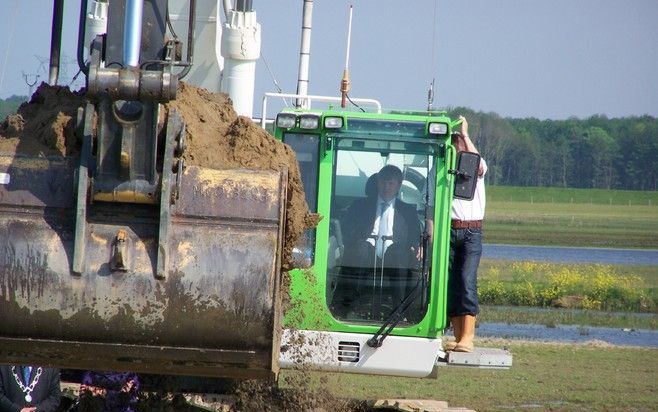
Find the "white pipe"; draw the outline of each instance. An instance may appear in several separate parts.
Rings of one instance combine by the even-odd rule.
[[[233,8],[231,0],[223,0],[223,5],[224,17],[227,21],[228,19],[228,15],[229,11],[233,10]]]
[[[220,0],[197,0],[196,5],[194,39],[194,63],[184,80],[189,83],[216,93],[220,91],[220,80],[225,61],[220,55],[221,35],[221,16],[222,12]],[[188,35],[189,23],[189,0],[168,0],[169,16],[175,32],[180,39],[186,39]],[[187,55],[187,41],[182,41],[182,56]]]
[[[91,43],[96,37],[98,35],[106,33],[108,6],[107,0],[92,0],[90,7],[91,11],[87,13],[85,23],[84,46],[88,58]]]
[[[231,10],[228,14],[228,18],[222,29],[221,54],[224,59],[224,66],[221,81],[220,91],[229,94],[237,113],[251,118],[253,111],[253,101],[256,61],[260,58],[261,32],[256,17],[256,12],[246,12]]]
[[[228,94],[231,98],[235,111],[240,115],[251,118],[253,114],[253,106],[254,86],[256,61],[230,59],[226,59],[224,69],[222,75],[222,84],[221,91]]]
[[[141,45],[143,10],[144,0],[127,0],[124,21],[124,30],[123,34],[124,38],[123,53],[123,58],[125,66],[137,67],[139,63]]]
[[[267,103],[268,97],[289,98],[294,98],[298,99],[303,96],[308,103],[308,108],[310,108],[313,100],[324,102],[340,102],[342,98],[331,96],[309,95],[304,95],[284,93],[265,93],[263,99],[261,113],[261,127],[265,128],[265,126],[267,115]],[[382,110],[381,104],[378,100],[362,98],[352,98],[351,101],[355,103],[374,106],[376,109],[376,113],[381,114]]]
[[[303,11],[302,30],[299,63],[299,71],[297,89],[297,94],[303,96],[308,94],[309,74],[310,52],[312,22],[313,0],[304,0]],[[297,107],[305,106],[305,99],[297,99],[296,104]]]

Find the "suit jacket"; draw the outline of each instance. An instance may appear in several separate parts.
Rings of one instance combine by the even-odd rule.
[[[356,199],[348,209],[346,215],[345,223],[343,230],[347,251],[355,243],[366,239],[372,232],[375,221],[377,217],[377,204],[378,196]],[[393,224],[393,242],[408,251],[410,247],[417,248],[420,242],[420,235],[422,230],[420,221],[417,214],[416,209],[413,205],[396,199],[395,204]]]
[[[31,394],[32,400],[31,404],[25,401],[25,394],[16,382],[10,366],[0,366],[0,412],[19,412],[23,407],[36,406],[38,412],[52,412],[56,410],[60,403],[60,374],[59,369],[47,368],[43,367],[41,375]],[[34,379],[37,371],[36,365],[32,370],[30,379]],[[21,371],[20,366],[16,366],[16,373],[21,378]]]

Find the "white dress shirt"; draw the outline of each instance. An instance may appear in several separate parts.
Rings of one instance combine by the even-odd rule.
[[[483,170],[483,174],[477,178],[477,182],[474,197],[471,201],[454,198],[452,202],[451,217],[453,219],[465,221],[483,220],[485,212],[486,201],[484,177],[488,169],[486,163],[482,158]]]
[[[371,235],[378,236],[376,243],[373,238],[366,239],[370,244],[376,248],[377,256],[382,257],[384,252],[393,242],[393,241],[389,239],[384,242],[381,236],[393,236],[393,224],[395,209],[395,198],[387,202],[379,197],[378,196],[377,203],[376,218],[373,225]]]
[[[477,178],[476,188],[473,200],[469,201],[461,199],[453,198],[452,202],[451,217],[453,219],[468,221],[475,220],[481,220],[484,218],[486,202],[484,177],[488,169],[486,161],[482,158],[483,170],[483,174]],[[434,164],[430,171],[430,175],[428,180],[429,190],[428,196],[429,206],[434,206],[435,184],[435,176],[436,170]]]

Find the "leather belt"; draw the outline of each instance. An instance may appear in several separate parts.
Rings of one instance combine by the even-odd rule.
[[[474,229],[478,229],[482,227],[482,220],[465,221],[453,219],[451,222],[451,227],[455,229],[466,229],[470,228]]]

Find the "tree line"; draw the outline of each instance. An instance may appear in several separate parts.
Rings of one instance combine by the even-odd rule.
[[[20,105],[24,102],[28,100],[28,96],[20,96],[14,95],[6,99],[0,99],[0,123],[2,123],[8,115],[16,113]]]
[[[534,118],[503,118],[494,113],[476,112],[468,108],[458,107],[447,110],[453,119],[460,114],[466,116],[469,122],[469,134],[488,164],[487,183],[493,185],[644,190],[658,190],[658,119],[648,115],[635,117],[614,118],[598,115],[583,119],[572,118],[565,120],[541,120]]]
[[[477,112],[465,107],[448,108],[449,115],[455,119],[459,114],[466,116],[469,122],[471,137],[488,164],[487,183],[491,185],[645,190],[658,190],[658,119],[650,116],[611,118],[601,115],[593,116],[586,119],[549,120],[504,118],[494,113]],[[13,96],[7,99],[0,99],[0,123],[9,114],[15,113],[21,103],[28,99],[24,96]]]

